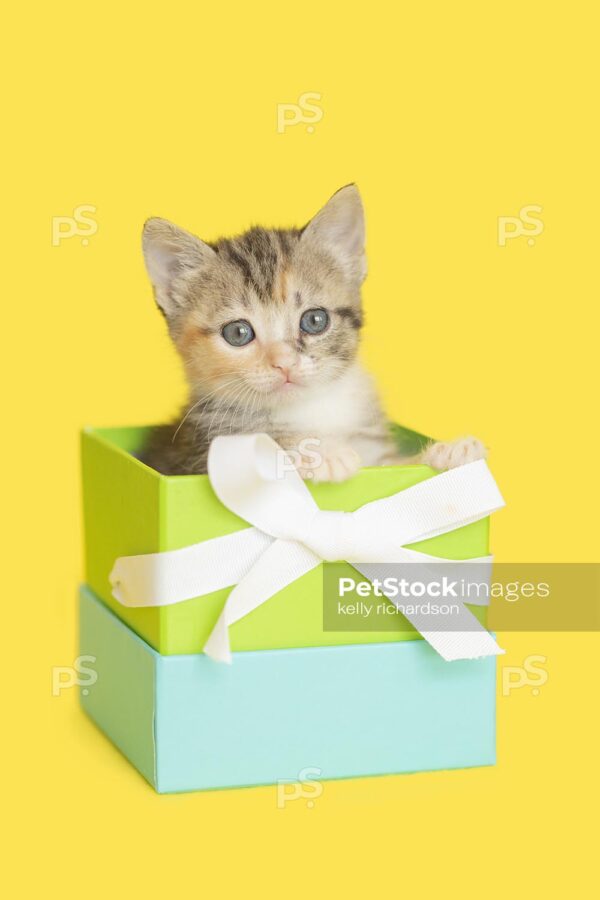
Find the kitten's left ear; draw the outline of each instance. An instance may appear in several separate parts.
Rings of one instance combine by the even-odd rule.
[[[192,234],[162,218],[150,218],[145,224],[142,238],[143,252],[147,271],[154,288],[156,301],[169,321],[174,320],[177,315],[185,306],[185,292],[180,289],[186,276],[202,268],[216,258],[215,250]]]
[[[337,191],[326,204],[306,226],[302,235],[302,241],[313,242],[317,245],[325,246],[343,266],[350,276],[362,282],[367,273],[365,250],[365,222],[363,206],[358,188],[353,183]]]

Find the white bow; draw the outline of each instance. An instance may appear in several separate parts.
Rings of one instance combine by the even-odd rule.
[[[321,511],[297,471],[290,466],[282,467],[283,449],[265,434],[245,436],[220,436],[211,443],[208,460],[208,474],[215,493],[226,507],[255,526],[175,551],[118,558],[110,576],[114,597],[125,606],[163,606],[235,585],[203,650],[215,660],[231,662],[228,627],[323,561],[347,560],[372,580],[378,573],[385,574],[384,564],[424,562],[437,564],[448,561],[403,547],[479,520],[505,504],[485,461],[478,461],[443,473],[383,499],[368,503],[354,512]],[[495,655],[504,652],[471,612],[461,603],[457,629],[456,619],[452,631],[428,631],[423,616],[403,613],[445,660]],[[490,556],[468,562],[491,563]]]

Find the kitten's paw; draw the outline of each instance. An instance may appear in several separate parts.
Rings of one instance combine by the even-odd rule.
[[[303,479],[315,482],[333,481],[337,482],[345,480],[353,476],[359,469],[361,465],[361,460],[358,454],[349,446],[345,444],[337,444],[333,445],[322,445],[305,458],[301,456],[298,465],[298,470]]]
[[[487,451],[482,442],[473,437],[466,437],[452,442],[444,443],[435,443],[431,445],[423,452],[422,462],[438,470],[445,470],[453,468],[482,459],[486,459]]]

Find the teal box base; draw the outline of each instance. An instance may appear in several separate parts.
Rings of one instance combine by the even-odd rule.
[[[232,666],[217,663],[202,655],[161,656],[118,619],[85,587],[80,598],[81,654],[93,657],[98,679],[81,690],[82,707],[158,792],[165,793],[299,781],[303,770],[311,769],[311,779],[332,779],[489,765],[495,762],[495,658],[445,663],[424,641],[241,652],[235,653]]]

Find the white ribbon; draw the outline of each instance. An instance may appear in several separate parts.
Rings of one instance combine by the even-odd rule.
[[[412,550],[403,545],[430,538],[479,520],[505,505],[504,501],[483,459],[437,475],[386,498],[366,504],[354,512],[321,511],[295,468],[281,466],[283,450],[265,434],[218,437],[210,444],[207,470],[214,491],[224,505],[254,526],[175,551],[118,558],[110,576],[114,597],[123,605],[132,607],[169,605],[235,585],[203,650],[215,660],[231,662],[228,627],[323,561],[347,560],[371,579],[385,575],[385,564],[406,563],[446,564],[450,561]],[[503,653],[495,640],[461,602],[459,624],[465,630],[428,631],[422,615],[404,615],[445,660],[466,659]],[[490,565],[491,556],[469,561]]]

